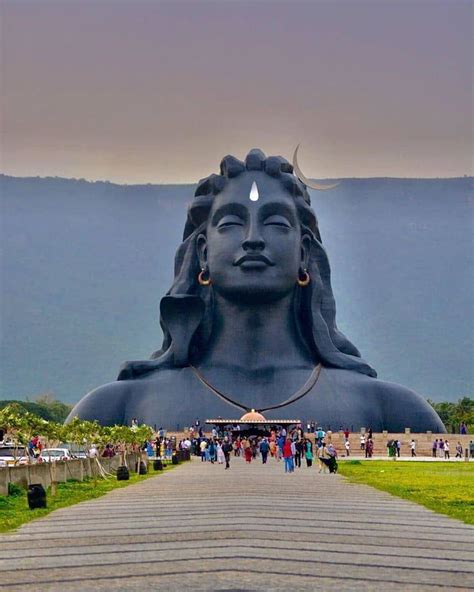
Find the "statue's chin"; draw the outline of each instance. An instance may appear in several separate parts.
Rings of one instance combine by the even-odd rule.
[[[268,304],[274,303],[284,298],[293,292],[293,287],[283,289],[279,289],[256,285],[248,285],[235,287],[231,289],[219,287],[214,284],[213,288],[222,298],[231,302],[245,305]]]

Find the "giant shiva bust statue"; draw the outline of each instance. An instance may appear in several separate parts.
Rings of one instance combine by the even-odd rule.
[[[337,329],[335,304],[330,281],[330,268],[306,185],[293,173],[293,167],[282,157],[267,157],[257,149],[250,151],[244,162],[227,155],[221,162],[219,175],[213,175],[200,181],[188,211],[182,243],[176,252],[174,283],[160,305],[160,320],[164,335],[162,347],[147,361],[125,362],[116,381],[97,388],[82,399],[71,412],[70,418],[96,419],[104,425],[128,423],[135,417],[141,422],[172,428],[189,424],[197,417],[237,418],[250,409],[261,411],[267,419],[297,418],[303,420],[315,420],[322,425],[370,426],[375,430],[401,431],[408,426],[414,431],[444,432],[444,426],[429,404],[420,396],[407,388],[378,380],[374,369],[361,359],[358,349]]]

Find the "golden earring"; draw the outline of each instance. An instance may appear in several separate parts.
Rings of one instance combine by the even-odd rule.
[[[208,279],[204,279],[205,268],[202,268],[202,269],[198,276],[198,281],[200,285],[205,286],[209,286],[211,283],[210,276]]]
[[[297,282],[299,286],[304,287],[310,284],[310,276],[307,270],[303,270],[304,276],[303,280],[299,277],[297,278]]]

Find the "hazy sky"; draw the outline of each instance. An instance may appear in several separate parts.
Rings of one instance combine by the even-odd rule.
[[[221,157],[231,152],[242,159],[252,146],[290,158],[296,144],[302,142],[300,166],[308,177],[364,176],[452,176],[471,174],[472,132],[472,3],[458,0],[296,1],[231,1],[57,0],[2,0],[2,172],[15,175],[53,175],[125,182],[194,182],[216,170]]]

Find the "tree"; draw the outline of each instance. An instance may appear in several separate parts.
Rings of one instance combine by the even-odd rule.
[[[466,396],[460,399],[456,402],[435,402],[429,399],[427,400],[438,414],[449,432],[458,432],[461,422],[465,423],[469,431],[474,430],[474,400]]]
[[[59,423],[63,423],[72,408],[72,406],[55,399],[50,393],[37,396],[35,401],[5,400],[0,400],[0,409],[12,404],[14,404],[48,421],[54,421]]]

